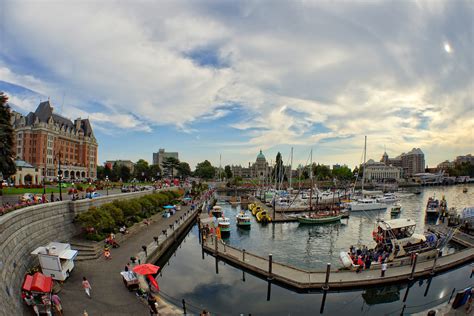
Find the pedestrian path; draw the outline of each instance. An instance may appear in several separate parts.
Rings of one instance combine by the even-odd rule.
[[[59,295],[62,299],[65,315],[80,315],[85,309],[90,316],[101,315],[149,315],[149,310],[146,304],[133,293],[128,291],[124,285],[120,273],[124,268],[126,263],[130,261],[130,257],[135,256],[142,251],[142,245],[148,245],[154,241],[153,237],[162,235],[165,229],[169,236],[173,230],[170,226],[176,226],[176,220],[190,209],[184,206],[177,214],[165,219],[158,214],[152,218],[152,223],[148,226],[142,223],[135,225],[141,225],[140,229],[129,238],[121,243],[120,247],[112,249],[112,260],[105,260],[103,256],[97,259],[78,262],[69,279],[65,282]],[[160,315],[170,315],[183,314],[180,310],[160,299],[159,306]],[[92,287],[92,299],[87,298],[81,285],[83,275],[88,279]],[[180,220],[181,224],[185,222]]]

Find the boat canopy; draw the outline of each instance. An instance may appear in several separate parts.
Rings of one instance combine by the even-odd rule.
[[[416,224],[413,220],[409,219],[392,219],[394,220],[379,221],[378,226],[383,230],[391,230],[406,227],[416,226]]]
[[[213,207],[213,210],[221,210],[222,209],[221,206],[217,206],[217,205]]]

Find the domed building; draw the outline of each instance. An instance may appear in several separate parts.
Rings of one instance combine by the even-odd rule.
[[[241,166],[237,166],[231,165],[232,174],[235,176],[239,176],[243,178],[258,178],[258,179],[270,177],[272,170],[271,165],[270,167],[267,161],[261,149],[257,157],[255,163],[249,163],[247,168]]]
[[[254,178],[266,178],[270,175],[271,171],[267,161],[261,149],[259,153],[257,156],[256,161],[251,167],[251,177]]]

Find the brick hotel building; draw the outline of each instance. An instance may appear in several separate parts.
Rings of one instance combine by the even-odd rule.
[[[49,100],[39,104],[35,112],[31,112],[25,116],[17,112],[12,111],[12,124],[15,131],[14,140],[17,159],[23,160],[39,169],[42,175],[51,181],[57,178],[58,172],[58,164],[60,159],[64,180],[73,181],[96,178],[98,144],[94,136],[91,125],[88,119],[77,118],[74,122],[53,112],[53,107]]]

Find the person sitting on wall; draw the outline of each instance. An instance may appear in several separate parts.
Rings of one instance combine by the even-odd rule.
[[[129,232],[124,224],[121,228],[120,226],[119,232],[120,230],[120,233],[124,234],[124,235],[129,233]]]

